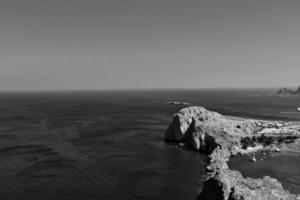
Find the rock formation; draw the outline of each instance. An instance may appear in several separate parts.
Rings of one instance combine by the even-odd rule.
[[[300,95],[300,85],[297,89],[297,90],[294,91],[294,90],[286,88],[282,88],[277,91],[276,94],[276,95],[281,96],[285,96],[296,95]]]
[[[293,91],[293,95],[300,95],[300,85],[294,93]]]
[[[270,199],[274,200],[279,199],[300,199],[300,196],[295,195],[284,189],[279,181],[273,178],[267,176],[260,179],[245,178],[237,171],[228,169],[227,162],[232,155],[245,154],[265,149],[272,150],[276,150],[286,147],[286,142],[289,143],[296,141],[300,136],[299,125],[294,123],[255,120],[226,117],[218,113],[209,111],[202,107],[195,106],[182,109],[174,115],[173,120],[165,134],[165,140],[176,142],[192,149],[206,153],[210,160],[207,170],[207,180],[204,184],[202,191],[197,200],[243,200]]]
[[[166,104],[171,105],[186,105],[187,106],[192,104],[188,102],[174,101],[168,101],[170,102],[166,102]]]
[[[291,89],[286,88],[283,88],[279,89],[276,93],[276,95],[285,96],[291,95],[295,92]]]

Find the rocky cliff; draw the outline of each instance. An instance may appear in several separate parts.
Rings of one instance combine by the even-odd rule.
[[[286,147],[286,142],[291,143],[298,140],[300,136],[299,125],[294,123],[241,119],[223,116],[218,113],[209,111],[202,107],[195,107],[184,108],[174,115],[173,120],[165,134],[165,140],[180,143],[187,147],[207,154],[210,160],[207,170],[207,180],[204,184],[202,191],[197,200],[245,200],[268,199],[300,199],[300,196],[294,195],[283,189],[281,183],[275,179],[267,176],[260,179],[244,178],[239,171],[229,170],[227,162],[232,155],[245,154],[265,149],[272,150],[278,150]]]

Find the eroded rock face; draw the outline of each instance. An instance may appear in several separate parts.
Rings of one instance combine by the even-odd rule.
[[[226,117],[218,113],[209,111],[202,107],[195,107],[184,108],[174,115],[173,120],[165,134],[166,140],[176,142],[184,143],[186,146],[205,153],[209,156],[210,162],[207,168],[207,174],[208,178],[197,200],[235,200],[276,199],[300,199],[300,196],[294,195],[283,189],[281,183],[277,180],[267,176],[261,179],[244,178],[240,172],[229,169],[227,163],[229,159],[232,155],[249,153],[264,149],[276,149],[286,147],[286,143],[295,142],[299,142],[298,138],[300,137],[299,129],[299,125],[291,123],[270,121],[250,120]]]

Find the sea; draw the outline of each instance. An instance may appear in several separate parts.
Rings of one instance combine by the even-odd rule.
[[[181,200],[195,199],[202,189],[205,178],[205,167],[208,162],[206,155],[184,149],[175,144],[164,142],[164,136],[165,131],[172,120],[173,114],[187,105],[170,105],[165,102],[180,101],[186,102],[228,115],[251,118],[296,121],[300,119],[300,114],[296,110],[300,103],[300,97],[279,97],[274,95],[277,89],[203,89],[201,90],[141,90],[67,91],[15,92],[0,92],[0,200],[85,200],[113,200],[117,199],[128,200],[174,199]]]

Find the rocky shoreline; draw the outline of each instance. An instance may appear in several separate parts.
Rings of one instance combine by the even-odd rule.
[[[278,151],[288,149],[298,150],[300,141],[300,124],[295,122],[270,121],[236,118],[227,117],[215,112],[209,111],[202,107],[193,106],[193,107],[184,108],[174,115],[173,120],[165,134],[165,140],[175,142],[181,145],[207,154],[209,158],[209,163],[207,167],[207,179],[197,200],[232,200],[281,199],[296,199],[300,200],[300,195],[295,195],[284,189],[279,181],[273,178],[266,176],[260,179],[248,178],[244,178],[239,171],[229,169],[227,163],[231,156],[240,154],[242,155],[264,150],[273,151]]]

